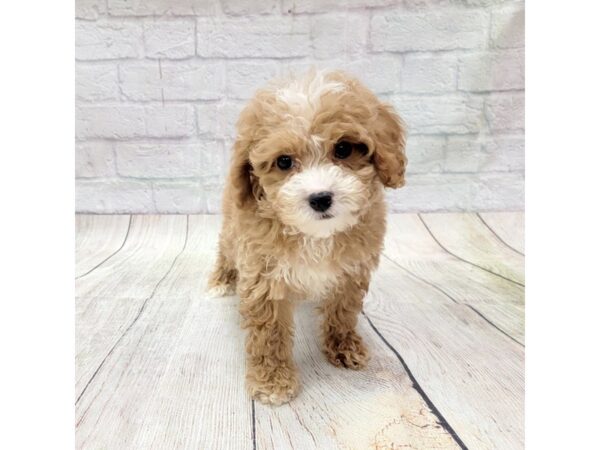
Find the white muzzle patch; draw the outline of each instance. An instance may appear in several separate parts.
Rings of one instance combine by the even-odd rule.
[[[359,218],[359,213],[366,200],[365,188],[357,176],[344,170],[336,165],[330,163],[322,165],[310,167],[294,175],[282,186],[277,195],[278,214],[283,223],[294,228],[300,232],[313,237],[325,238],[344,230],[356,224]],[[309,199],[311,195],[324,192],[331,193],[331,205],[324,211],[315,210],[311,205]]]

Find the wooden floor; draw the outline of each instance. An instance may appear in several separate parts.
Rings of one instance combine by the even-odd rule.
[[[485,213],[477,214],[451,214],[391,215],[384,253],[367,298],[358,326],[373,356],[365,371],[340,370],[328,364],[319,349],[312,304],[301,305],[296,316],[295,356],[302,380],[302,391],[291,404],[270,408],[250,399],[244,388],[244,353],[236,297],[215,299],[204,296],[206,278],[213,262],[220,220],[219,216],[76,216],[76,439],[78,449],[432,449],[518,449],[524,446],[524,249],[522,213]]]

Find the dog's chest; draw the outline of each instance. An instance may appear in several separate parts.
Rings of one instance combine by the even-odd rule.
[[[291,289],[307,300],[319,300],[324,298],[338,282],[341,274],[339,266],[332,261],[329,252],[325,251],[317,253],[310,253],[315,250],[310,248],[306,248],[295,254],[293,254],[279,260],[273,273],[275,277],[282,281]]]

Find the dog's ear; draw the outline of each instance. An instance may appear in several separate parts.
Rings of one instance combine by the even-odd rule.
[[[377,111],[374,125],[375,147],[373,155],[373,162],[379,176],[385,187],[399,188],[405,184],[405,171],[407,163],[405,152],[406,136],[404,123],[390,105],[384,104],[377,105]]]
[[[253,199],[253,195],[252,188],[253,184],[251,179],[252,175],[252,167],[248,158],[248,152],[246,148],[244,148],[245,143],[238,139],[234,146],[234,152],[232,160],[230,175],[230,181],[233,191],[236,204],[239,208],[241,208]]]
[[[255,193],[257,185],[257,181],[252,172],[252,166],[249,159],[250,151],[254,141],[254,132],[256,129],[256,115],[253,110],[250,104],[241,112],[237,125],[237,138],[234,145],[230,172],[229,176],[235,202],[239,208],[246,206],[255,200]]]

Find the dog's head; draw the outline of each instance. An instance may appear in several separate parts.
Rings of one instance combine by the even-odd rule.
[[[238,124],[238,137],[235,145],[230,179],[238,207],[268,210],[286,225],[299,232],[316,237],[327,237],[352,226],[368,211],[371,198],[384,186],[396,188],[404,185],[404,174],[407,161],[405,155],[405,134],[403,123],[390,106],[380,102],[376,96],[358,81],[340,72],[312,72],[302,78],[276,83],[258,92],[241,114]]]

